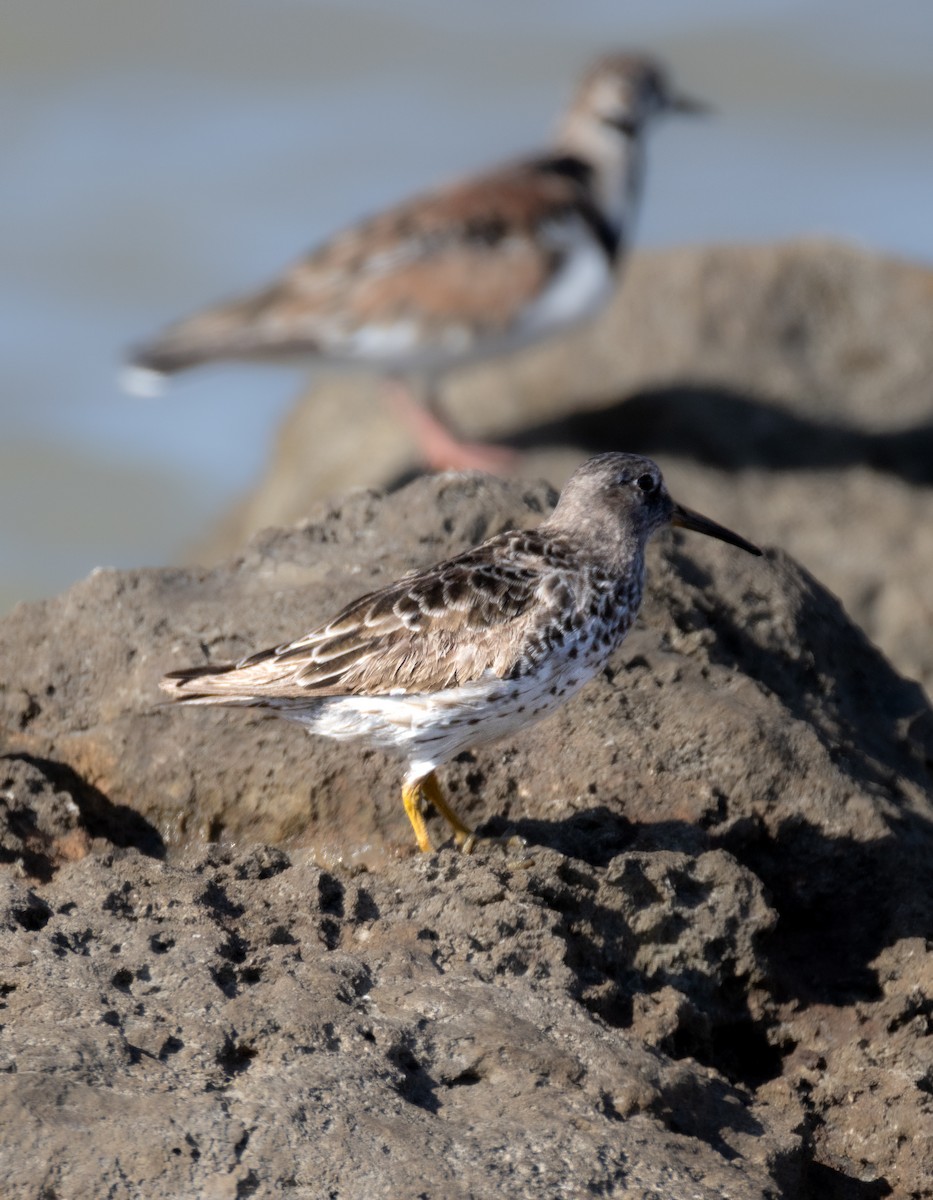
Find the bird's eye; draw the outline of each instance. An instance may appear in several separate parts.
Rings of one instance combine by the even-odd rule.
[[[636,484],[644,493],[649,494],[653,493],[657,488],[657,479],[652,475],[647,473],[640,476],[635,480]]]
[[[631,116],[626,113],[620,114],[603,115],[600,119],[604,124],[630,138],[637,136],[638,132],[638,124]]]

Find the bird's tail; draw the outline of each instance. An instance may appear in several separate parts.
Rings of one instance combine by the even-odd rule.
[[[161,394],[171,376],[195,367],[222,360],[246,360],[283,356],[300,351],[310,352],[310,344],[292,348],[282,343],[281,330],[269,314],[275,307],[277,287],[204,310],[169,326],[155,338],[131,350],[120,383],[128,393],[142,397],[150,397]]]
[[[236,663],[217,666],[205,666],[188,668],[169,673],[160,680],[160,688],[171,696],[175,702],[185,704],[249,706],[263,704],[262,699],[232,684],[231,677],[236,670]]]
[[[266,680],[258,678],[247,662],[187,668],[165,675],[160,682],[161,689],[169,695],[174,703],[189,705],[212,705],[262,708],[308,725],[325,701],[304,695],[282,695]]]

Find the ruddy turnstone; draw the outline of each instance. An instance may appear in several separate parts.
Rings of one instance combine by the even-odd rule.
[[[506,531],[459,555],[363,596],[302,637],[228,665],[195,667],[167,674],[160,685],[180,703],[263,707],[305,726],[311,732],[337,739],[357,738],[398,751],[408,762],[402,798],[421,851],[432,850],[421,805],[427,799],[449,823],[458,844],[469,853],[477,839],[443,797],[434,771],[462,751],[498,739],[546,716],[580,689],[602,667],[625,637],[639,610],[644,584],[646,543],[656,530],[670,524],[704,533],[758,555],[762,551],[732,532],[672,501],[654,461],[625,453],[607,453],[587,460],[569,480],[552,515],[534,531]]]
[[[598,59],[584,74],[548,152],[471,177],[413,199],[335,235],[261,291],[200,312],[173,325],[133,353],[123,379],[127,390],[143,395],[158,393],[166,376],[217,360],[274,360],[304,358],[368,365],[385,375],[393,407],[413,430],[430,465],[457,468],[502,465],[505,454],[459,442],[437,416],[437,379],[451,367],[521,346],[570,326],[595,313],[609,297],[630,236],[642,184],[645,134],[653,119],[664,112],[698,113],[704,106],[675,92],[660,64],[642,55],[619,53]],[[417,404],[413,380],[421,380],[424,404]]]

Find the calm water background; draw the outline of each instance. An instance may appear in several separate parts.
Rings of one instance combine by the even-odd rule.
[[[929,0],[657,0],[456,0],[2,0],[0,27],[0,611],[18,600],[53,593],[98,565],[160,564],[179,556],[255,478],[302,375],[285,370],[219,369],[183,380],[159,402],[128,401],[114,386],[120,350],[175,315],[265,278],[333,228],[446,176],[540,144],[582,63],[602,49],[631,45],[653,49],[671,63],[682,86],[716,105],[714,121],[668,123],[654,139],[640,241],[648,245],[828,233],[912,257],[933,261],[933,2]]]

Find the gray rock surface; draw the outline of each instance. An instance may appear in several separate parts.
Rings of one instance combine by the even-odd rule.
[[[585,943],[557,919],[558,900],[572,910],[592,889],[607,908],[601,924],[624,930],[648,882],[638,855],[621,854],[603,873],[545,850],[532,868],[518,870],[448,854],[395,865],[379,875],[335,873],[274,850],[191,855],[177,864],[106,855],[60,871],[37,907],[24,883],[6,880],[4,940],[15,939],[21,959],[7,1002],[6,1020],[31,1032],[2,1066],[17,1069],[0,1095],[0,1129],[19,1129],[17,1156],[9,1145],[4,1177],[11,1194],[154,1196],[279,1194],[408,1197],[538,1196],[559,1194],[761,1196],[799,1178],[802,1154],[788,1122],[707,1067],[662,1056],[632,1033],[593,1018],[574,995],[578,974],[564,960]],[[651,871],[668,888],[667,915],[677,914],[676,946],[731,936],[729,902],[698,910],[694,897],[725,877],[740,885],[747,907],[741,947],[746,953],[771,916],[756,884],[721,851],[687,862],[674,856]],[[648,922],[631,929],[627,953],[633,978],[648,983],[635,962]],[[734,963],[708,973],[732,977]]]
[[[235,560],[213,569],[97,573],[55,600],[21,607],[0,623],[0,886],[0,1173],[9,1196],[531,1196],[794,1197],[847,1200],[933,1196],[933,1100],[930,1026],[933,816],[933,715],[919,687],[899,677],[827,592],[779,552],[759,561],[699,537],[666,535],[653,549],[644,614],[608,670],[547,723],[452,763],[443,773],[457,807],[490,834],[515,829],[529,842],[525,856],[416,854],[398,796],[399,767],[380,754],[310,739],[295,727],[251,713],[161,708],[155,686],[163,670],[208,659],[219,661],[295,635],[362,590],[468,545],[509,523],[536,524],[553,496],[545,486],[442,476],[385,496],[363,491],[321,507],[301,526],[261,534]]]
[[[933,270],[828,242],[803,241],[771,246],[681,248],[634,255],[616,299],[599,320],[566,338],[450,377],[445,402],[456,423],[472,436],[505,438],[521,451],[515,470],[526,478],[544,477],[559,487],[584,456],[600,449],[622,449],[656,456],[672,484],[727,522],[741,524],[749,536],[785,548],[844,600],[846,608],[903,672],[933,689],[933,455]],[[415,465],[411,443],[377,400],[375,383],[363,376],[324,380],[300,403],[285,425],[263,481],[198,553],[198,560],[225,558],[259,528],[301,520],[319,499],[352,485],[382,487],[408,475]]]

